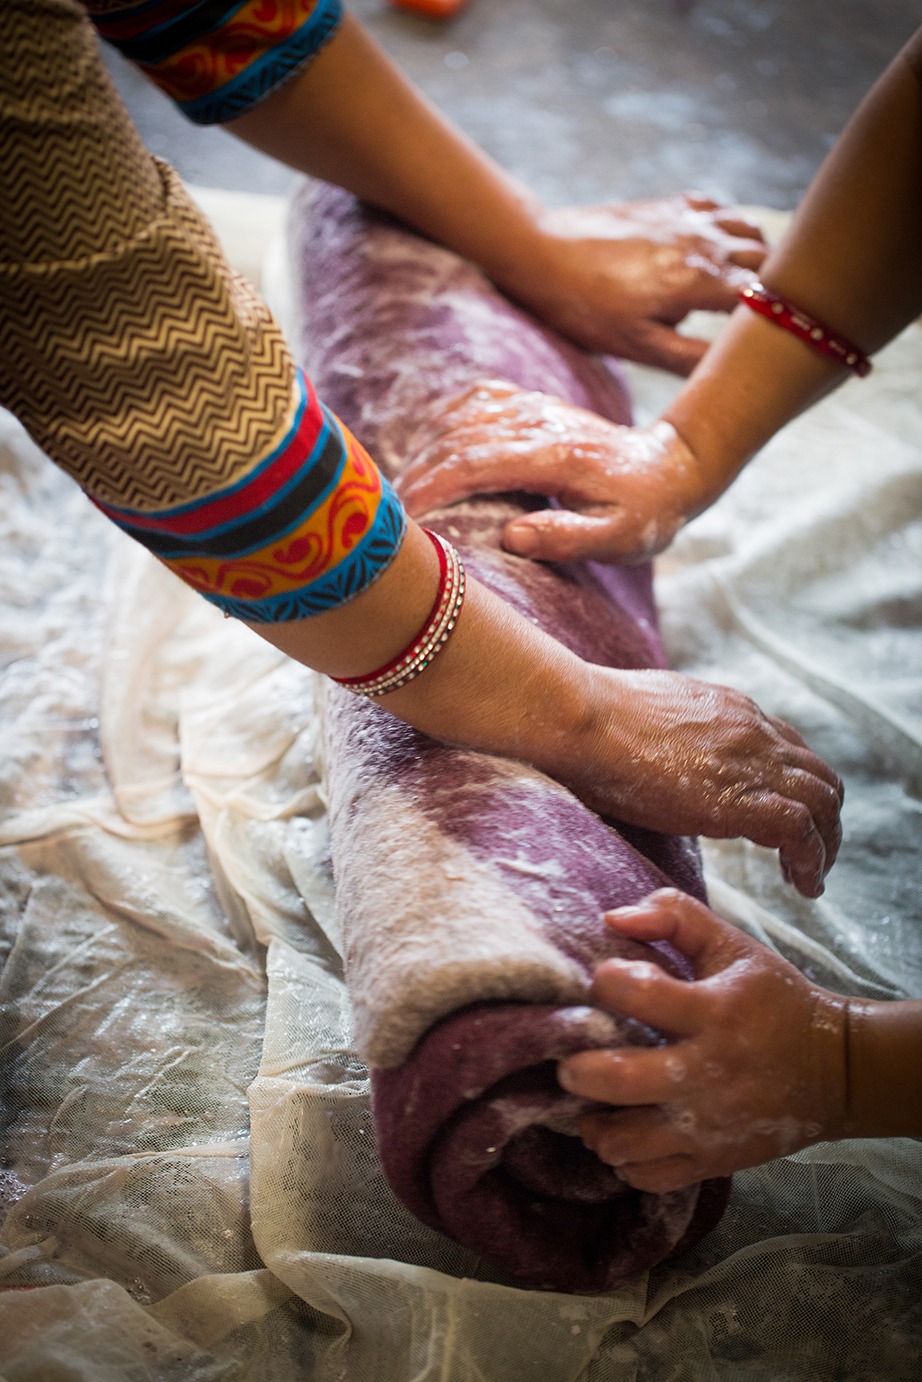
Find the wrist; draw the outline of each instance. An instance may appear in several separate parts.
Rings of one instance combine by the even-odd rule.
[[[566,780],[584,742],[584,725],[591,716],[588,692],[590,666],[473,578],[468,578],[463,608],[446,648],[419,677],[390,693],[384,703],[387,709],[433,737],[530,763],[558,780]]]
[[[494,269],[486,268],[492,279],[503,291],[539,316],[553,322],[571,315],[584,298],[579,262],[574,256],[574,242],[572,238],[555,232],[547,223],[551,213],[529,193],[529,200],[522,203],[522,223],[515,242]]]
[[[566,761],[557,770],[547,769],[592,808],[602,814],[613,814],[629,788],[631,765],[636,769],[636,744],[632,739],[632,724],[636,729],[636,716],[632,711],[634,691],[630,684],[630,673],[594,664],[582,663],[580,676],[575,679],[567,705]]]
[[[847,1115],[848,1135],[861,1137],[922,1136],[922,1003],[915,1001],[877,1001],[850,998],[847,1007],[847,1037],[848,1071]]]
[[[563,291],[559,283],[561,274],[557,251],[552,238],[541,228],[542,206],[526,189],[522,189],[517,214],[511,220],[501,244],[491,243],[476,260],[491,280],[508,296],[539,315]]]
[[[664,476],[672,502],[675,517],[685,523],[699,515],[717,499],[722,491],[702,464],[696,452],[668,417],[664,416],[646,430],[658,453],[656,458],[657,468]]]
[[[839,383],[845,372],[789,333],[740,306],[662,417],[676,428],[695,457],[710,504],[729,486],[747,462],[781,427]]]
[[[549,707],[550,714],[542,722],[534,724],[535,740],[521,755],[539,769],[568,787],[586,801],[586,783],[600,775],[600,758],[597,751],[601,716],[596,673],[601,670],[562,647],[551,675],[553,686]],[[553,733],[548,732],[551,719],[554,726]]]
[[[806,1040],[806,1056],[810,1066],[807,1085],[813,1107],[805,1111],[817,1128],[817,1134],[811,1141],[834,1140],[851,1135],[848,1110],[848,999],[823,989],[815,989],[813,1008]]]
[[[716,502],[740,472],[753,453],[740,447],[735,437],[724,435],[720,423],[713,418],[711,405],[703,412],[696,399],[690,406],[684,406],[681,394],[660,418],[660,425],[671,427],[676,438],[673,448],[677,456],[681,456],[694,478],[691,506],[686,518],[695,517]]]

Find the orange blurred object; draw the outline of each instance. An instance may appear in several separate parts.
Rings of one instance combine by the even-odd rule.
[[[431,18],[447,19],[454,17],[470,0],[390,0],[390,3],[396,7],[416,12]]]

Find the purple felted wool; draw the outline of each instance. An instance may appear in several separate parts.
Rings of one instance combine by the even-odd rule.
[[[660,1196],[633,1190],[579,1142],[574,1119],[588,1105],[557,1086],[554,1062],[577,1049],[659,1043],[663,1037],[639,1024],[586,1006],[592,971],[610,956],[644,957],[688,978],[689,964],[667,945],[649,947],[615,936],[601,921],[604,910],[636,901],[668,883],[705,898],[694,842],[601,819],[561,786],[530,766],[440,744],[400,722],[383,707],[325,681],[323,712],[332,855],[357,1046],[372,1068],[373,1109],[382,1163],[396,1194],[421,1220],[481,1254],[521,1286],[576,1292],[609,1291],[686,1248],[715,1226],[725,1206],[729,1181],[715,1181]],[[616,373],[537,323],[495,291],[476,269],[339,191],[306,189],[297,198],[290,223],[306,366],[320,393],[393,478],[448,403],[488,378],[556,395],[621,423],[631,420],[625,390]],[[501,550],[502,526],[535,500],[505,496],[466,502],[426,516],[426,522],[458,547],[469,573],[587,661],[622,668],[663,667],[649,568],[533,563]]]

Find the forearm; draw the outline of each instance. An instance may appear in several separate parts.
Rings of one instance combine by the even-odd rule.
[[[583,660],[473,579],[450,639],[414,680],[380,698],[381,707],[439,740],[528,762],[559,781],[600,814],[658,831],[725,838],[742,834],[767,847],[779,849],[786,875],[805,895],[818,896],[839,844],[839,779],[789,729],[767,718],[742,694],[666,671],[610,667]],[[432,607],[438,582],[431,547],[423,532],[410,523],[404,545],[385,572],[354,601],[306,620],[257,625],[255,630],[291,656],[336,678],[364,677],[394,659],[418,633]]]
[[[382,698],[382,706],[437,739],[532,762],[560,779],[571,776],[574,762],[584,757],[593,731],[593,669],[471,578],[456,628],[444,648],[420,676]],[[401,551],[381,578],[354,601],[312,619],[251,627],[291,656],[331,676],[362,676],[393,658],[420,630],[432,604],[437,583],[437,562],[430,542],[416,525],[411,523]],[[609,761],[614,786],[616,765]]]
[[[235,135],[293,167],[342,187],[367,202],[390,211],[412,227],[480,267],[504,293],[587,350],[638,359],[686,374],[705,350],[705,343],[677,333],[674,326],[694,308],[726,311],[733,305],[741,268],[756,269],[765,254],[759,234],[712,202],[686,193],[655,202],[550,211],[459,131],[405,78],[353,17],[347,15],[332,38],[294,77],[248,111],[224,122]]]
[[[922,43],[919,34],[885,72],[856,113],[812,184],[782,245],[768,258],[761,273],[766,286],[857,343],[867,354],[876,350],[922,312],[922,87],[917,72]],[[703,477],[703,507],[717,497],[747,461],[781,426],[842,382],[849,373],[771,323],[740,306],[720,341],[713,347],[665,415],[697,458]]]
[[[525,260],[539,262],[545,241],[536,224],[537,201],[450,123],[401,73],[358,22],[347,14],[338,33],[305,70],[249,112],[225,127],[259,149],[301,171],[346,188],[360,198],[385,209],[479,265],[497,282],[513,288],[521,277]]]
[[[848,1094],[846,1135],[867,1137],[894,1136],[922,1137],[922,1001],[880,1002],[852,999],[848,1005]]]

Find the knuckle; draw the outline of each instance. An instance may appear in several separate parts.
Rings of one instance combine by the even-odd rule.
[[[833,833],[840,828],[839,803],[835,793],[830,789],[820,794],[813,807],[813,814],[816,824],[822,827],[826,833]]]
[[[720,1028],[737,1028],[739,1018],[738,1001],[735,993],[728,991],[726,986],[713,986],[708,996],[709,1013],[715,1025]],[[709,1076],[716,1071],[716,1079],[725,1074],[722,1062],[713,1060],[707,1063],[706,1072]]]
[[[651,900],[671,906],[682,906],[690,901],[689,895],[675,886],[671,886],[658,889],[649,896]]]
[[[648,990],[659,985],[663,977],[663,971],[657,963],[649,961],[636,961],[631,963],[633,968],[633,977],[637,980],[644,990]]]
[[[786,830],[789,837],[802,841],[814,833],[815,828],[811,811],[804,803],[781,798],[778,803],[777,813]]]
[[[623,1177],[636,1189],[657,1194],[664,1194],[681,1187],[688,1182],[680,1170],[668,1163],[661,1165],[656,1163],[648,1164],[628,1164],[622,1171]]]
[[[601,1129],[595,1133],[588,1144],[598,1157],[607,1164],[616,1167],[624,1165],[627,1160],[627,1152],[622,1143],[622,1139],[613,1131],[608,1129]]]

